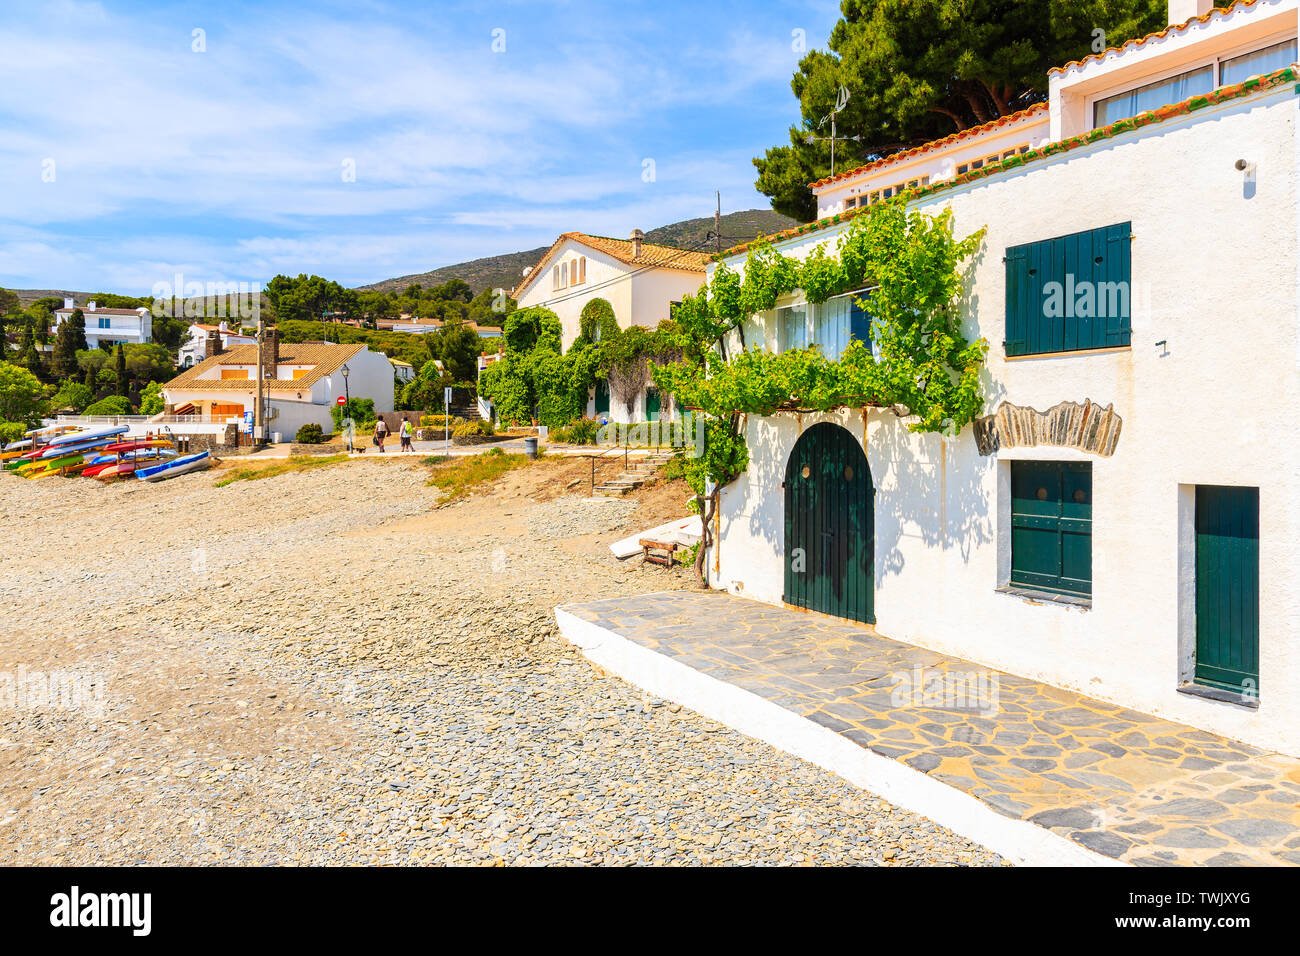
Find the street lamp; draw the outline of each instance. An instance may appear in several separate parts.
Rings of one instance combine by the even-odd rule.
[[[349,366],[346,363],[341,366],[341,372],[344,379],[345,389],[345,401],[343,417],[342,421],[350,421],[350,394],[348,386],[348,379],[350,372]],[[347,428],[347,449],[349,454],[353,452],[353,440],[352,429],[349,425]]]
[[[829,141],[831,145],[831,177],[835,176],[835,142],[840,141],[851,141],[860,142],[863,137],[859,135],[844,137],[838,137],[836,133],[836,115],[845,108],[850,97],[849,91],[841,84],[835,108],[819,122],[817,128],[820,129],[829,118],[831,126],[831,135],[827,137],[820,137],[811,132],[804,135],[804,142],[810,145],[820,141]]]

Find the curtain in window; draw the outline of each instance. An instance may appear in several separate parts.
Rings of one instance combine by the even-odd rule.
[[[1247,54],[1222,61],[1220,81],[1221,85],[1229,85],[1239,83],[1251,77],[1276,71],[1295,63],[1297,58],[1297,41],[1289,40]]]
[[[806,313],[803,306],[795,308],[783,308],[777,310],[778,338],[779,351],[785,351],[807,347]]]
[[[824,356],[831,361],[836,361],[840,358],[850,339],[850,297],[841,296],[815,306],[814,343],[819,346]]]
[[[1177,103],[1196,95],[1209,92],[1213,87],[1213,68],[1208,66],[1098,101],[1095,105],[1095,127],[1101,127],[1146,111]]]

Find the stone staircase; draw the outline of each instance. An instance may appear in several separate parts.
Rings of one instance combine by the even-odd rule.
[[[594,490],[595,495],[610,497],[623,495],[654,477],[655,472],[674,456],[670,454],[653,453],[645,458],[630,459],[626,471],[614,478],[596,486]]]

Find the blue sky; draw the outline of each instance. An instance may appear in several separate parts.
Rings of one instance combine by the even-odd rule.
[[[798,109],[788,82],[798,60],[793,31],[803,30],[809,46],[823,46],[839,13],[836,2],[464,3],[345,2],[167,3],[49,0],[0,13],[0,286],[146,293],[179,272],[189,281],[266,281],[277,272],[322,274],[351,286],[472,258],[542,245],[570,228],[616,236],[712,212],[714,188],[722,190],[723,212],[768,204],[753,188],[752,157],[784,139]]]

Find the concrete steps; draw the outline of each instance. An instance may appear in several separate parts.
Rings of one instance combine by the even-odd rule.
[[[645,483],[654,477],[659,468],[675,456],[663,454],[654,454],[644,458],[630,459],[626,471],[616,477],[596,486],[593,492],[599,496],[621,496]]]

